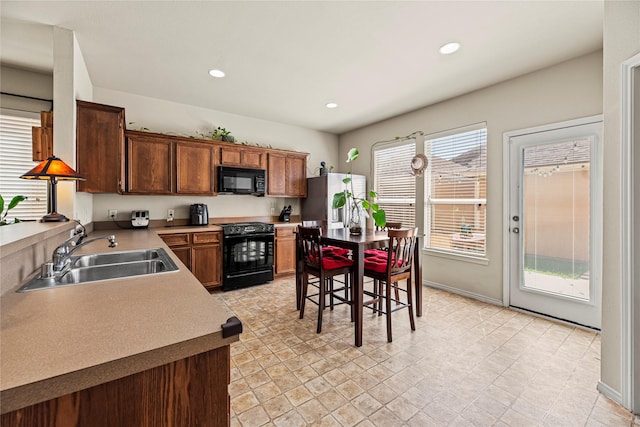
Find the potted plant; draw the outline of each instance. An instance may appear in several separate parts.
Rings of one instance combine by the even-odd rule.
[[[358,159],[359,151],[355,148],[351,148],[348,153],[346,162],[350,164],[347,177],[343,179],[343,183],[348,186],[346,191],[335,193],[333,197],[333,201],[332,205],[335,209],[344,207],[347,203],[347,199],[352,199],[351,210],[349,213],[350,225],[350,232],[353,234],[361,234],[360,219],[360,215],[367,217],[370,208],[372,212],[371,214],[377,227],[384,227],[386,224],[386,214],[384,210],[379,208],[378,204],[374,203],[374,199],[377,198],[377,194],[372,190],[368,192],[368,197],[361,197],[355,194],[351,177],[351,163]]]
[[[0,215],[1,213],[0,222],[0,226],[9,224],[13,223],[17,223],[22,222],[18,218],[14,218],[14,222],[8,222],[6,219],[8,212],[15,207],[22,201],[27,199],[27,197],[20,195],[14,196],[7,207],[5,212],[5,203],[4,199],[0,194]]]
[[[226,130],[226,128],[222,128],[218,126],[218,127],[211,132],[210,137],[211,139],[223,141],[228,142],[235,142],[235,138],[231,135],[231,131]]]

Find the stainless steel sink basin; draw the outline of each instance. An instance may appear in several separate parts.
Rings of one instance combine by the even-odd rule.
[[[72,268],[56,281],[61,285],[68,284],[74,284],[119,278],[143,275],[171,271],[171,267],[163,260],[153,260],[149,261],[141,261],[129,262],[118,264],[108,264],[89,267]]]
[[[162,247],[157,249],[116,252],[76,256],[71,258],[70,267],[54,277],[50,278],[44,278],[37,276],[20,288],[18,292],[65,286],[145,275],[157,274],[173,272],[180,270],[168,254]]]
[[[108,264],[116,264],[128,262],[147,261],[157,259],[161,257],[161,248],[155,249],[118,252],[113,252],[76,256],[71,258],[71,264],[72,268],[77,267],[83,267],[96,266]]]

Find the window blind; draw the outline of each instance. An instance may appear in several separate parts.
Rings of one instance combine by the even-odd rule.
[[[411,173],[410,165],[415,153],[415,140],[411,139],[399,144],[374,148],[373,154],[374,166],[374,191],[378,194],[377,204],[385,211],[387,222],[400,222],[403,227],[415,227],[415,209],[416,179]]]
[[[15,217],[21,220],[33,220],[38,219],[47,213],[47,182],[38,180],[27,180],[18,178],[38,164],[32,160],[32,126],[40,126],[40,118],[14,116],[0,113],[0,193],[5,201],[5,210],[13,196],[22,195],[28,198],[9,212],[6,219],[11,223]]]
[[[431,139],[425,141],[425,153],[430,161],[425,176],[425,229],[426,234],[425,246],[434,249],[477,255],[486,254],[486,148],[487,132],[486,127],[456,133]]]

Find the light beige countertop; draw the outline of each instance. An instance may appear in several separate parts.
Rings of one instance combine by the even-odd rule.
[[[108,248],[107,240],[96,241],[78,250],[76,254],[165,247],[180,271],[39,290],[24,293],[8,292],[1,297],[0,364],[0,408],[3,413],[119,378],[226,345],[238,340],[238,335],[223,339],[220,326],[234,315],[214,296],[208,292],[167,247],[156,233],[159,229],[143,230],[113,230],[92,232],[88,238],[112,234],[117,235],[118,247]]]

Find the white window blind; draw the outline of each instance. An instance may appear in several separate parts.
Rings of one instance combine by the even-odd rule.
[[[15,217],[21,220],[32,220],[39,219],[47,213],[47,182],[38,180],[27,180],[18,178],[39,163],[32,161],[32,126],[40,126],[39,116],[33,117],[23,117],[10,115],[2,113],[0,117],[0,193],[5,201],[5,210],[13,196],[22,195],[28,198],[10,211],[6,219],[11,223]]]
[[[399,145],[385,146],[378,148],[374,148],[373,154],[374,164],[373,169],[374,175],[374,191],[378,194],[377,204],[385,211],[387,222],[400,222],[403,227],[415,227],[415,211],[416,179],[411,173],[410,165],[415,153],[415,140],[411,139]]]
[[[425,176],[425,248],[448,251],[477,256],[486,254],[486,146],[487,134],[486,127],[478,128],[462,131],[431,139],[425,140],[425,153],[430,161]]]

